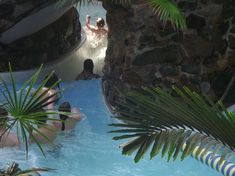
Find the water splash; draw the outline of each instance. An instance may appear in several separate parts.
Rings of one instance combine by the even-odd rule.
[[[85,27],[84,26],[85,33],[86,31],[87,38],[86,42],[83,45],[78,51],[77,54],[80,60],[82,60],[82,63],[85,59],[89,58],[93,60],[95,66],[94,69],[94,73],[99,73],[97,74],[102,75],[102,69],[104,65],[104,60],[107,47],[107,36],[101,36],[103,37],[98,36]]]

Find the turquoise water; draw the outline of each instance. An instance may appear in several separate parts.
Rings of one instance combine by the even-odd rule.
[[[23,168],[34,167],[48,167],[56,169],[56,173],[47,173],[42,175],[51,176],[202,176],[219,176],[220,174],[190,157],[182,162],[180,161],[167,163],[166,160],[163,160],[156,158],[150,161],[147,155],[140,163],[136,164],[133,161],[133,157],[121,156],[121,150],[117,147],[122,141],[112,141],[112,135],[106,132],[112,129],[106,125],[115,119],[110,118],[111,115],[106,106],[101,91],[100,80],[93,80],[91,81],[81,81],[62,85],[65,90],[63,97],[63,100],[70,101],[73,106],[78,107],[83,114],[83,120],[77,125],[75,130],[68,133],[61,133],[56,140],[57,148],[53,148],[49,146],[45,146],[46,154],[46,158],[42,156],[38,149],[34,145],[30,147],[29,157],[26,161],[24,150],[8,149],[4,149],[0,150],[0,166],[2,167],[11,162],[14,161],[18,162]]]

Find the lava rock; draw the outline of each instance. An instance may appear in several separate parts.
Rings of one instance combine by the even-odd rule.
[[[212,38],[213,36],[212,41],[214,48],[214,50],[220,52],[218,53],[224,54],[226,52],[228,45],[228,43],[226,39],[222,39],[224,38],[220,35],[215,33],[212,33]]]
[[[197,64],[185,64],[181,66],[181,71],[184,72],[191,74],[199,74],[200,72],[200,66]]]
[[[186,23],[188,28],[197,29],[195,30],[200,31],[204,26],[205,28],[206,22],[206,20],[202,17],[199,16],[192,13],[192,14],[189,15],[186,19]]]
[[[142,35],[144,36],[140,36],[139,41],[139,43],[143,44],[147,43],[150,44],[148,43],[155,44],[157,43],[157,39],[155,35]]]
[[[219,29],[222,35],[223,34],[224,34],[228,31],[229,27],[229,23],[227,20],[226,22],[222,22],[219,27]]]
[[[234,76],[235,72],[234,73],[234,69],[229,69],[219,72],[217,72],[216,75],[213,76],[214,79],[212,79],[212,88],[216,93],[218,95],[221,97],[226,89],[228,85],[231,80],[232,76]],[[232,90],[233,92],[234,93],[234,89]],[[234,94],[233,95],[234,98]]]
[[[192,2],[182,1],[178,3],[178,7],[183,10],[186,11],[187,10],[188,11],[192,11],[196,9],[197,7],[197,2]]]
[[[220,4],[224,2],[224,0],[211,0],[215,3]],[[204,0],[206,1],[208,0]]]
[[[177,76],[178,74],[178,70],[176,66],[170,65],[163,65],[159,70],[163,77],[164,76]]]
[[[156,48],[152,50],[142,53],[144,54],[138,55],[137,55],[133,62],[133,65],[141,66],[149,64],[153,64],[164,63],[164,62],[169,63],[176,63],[180,60],[182,60],[182,59],[178,51],[178,47],[174,45],[164,48]]]
[[[13,4],[9,4],[5,3],[4,4],[0,4],[0,18],[4,18],[3,19],[7,18],[14,12],[15,6]]]
[[[232,24],[235,24],[235,15],[234,15],[232,20]]]
[[[28,0],[16,0],[14,1],[18,4],[22,4],[28,2]]]
[[[234,14],[234,7],[230,7],[232,8],[224,8],[223,11],[223,18],[226,19],[227,19],[233,16]]]
[[[186,85],[190,82],[189,81],[188,77],[184,74],[182,74],[180,78],[180,80],[182,84],[182,85]]]
[[[229,45],[231,49],[235,49],[235,37],[231,35],[229,37]]]
[[[195,58],[199,57],[202,58],[207,57],[211,55],[213,51],[213,44],[210,42],[197,35],[191,34],[193,35],[185,35],[185,38],[182,44],[187,53],[187,57],[191,58]]]
[[[235,24],[230,30],[231,33],[235,33]]]

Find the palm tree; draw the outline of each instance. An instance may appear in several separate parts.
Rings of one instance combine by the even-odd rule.
[[[2,103],[0,106],[3,109],[8,112],[8,115],[0,114],[1,120],[0,125],[5,127],[5,130],[1,133],[0,138],[5,134],[8,134],[16,125],[18,138],[20,138],[19,134],[21,131],[23,141],[25,144],[26,152],[28,155],[28,140],[27,136],[33,131],[35,131],[41,135],[51,143],[47,136],[43,135],[36,127],[40,122],[40,120],[44,120],[48,115],[58,114],[58,112],[49,111],[44,111],[48,104],[54,103],[50,101],[52,97],[56,96],[62,91],[58,91],[58,92],[50,96],[45,96],[49,90],[57,86],[61,80],[59,80],[46,90],[42,90],[44,86],[53,75],[53,72],[43,81],[37,86],[36,85],[42,68],[42,65],[37,71],[29,80],[25,82],[19,90],[16,89],[16,84],[12,72],[11,66],[9,63],[9,71],[11,84],[9,86],[4,79],[0,75],[0,80],[2,84],[0,90],[2,97]],[[34,138],[32,138],[40,149],[43,154],[43,149],[40,143]],[[47,120],[58,120],[51,118],[47,118]],[[57,101],[54,97],[52,101]],[[33,92],[31,91],[36,87],[36,89]]]
[[[110,125],[119,128],[110,132],[115,133],[121,133],[121,135],[113,138],[114,140],[129,139],[129,141],[121,145],[123,154],[130,155],[137,150],[134,161],[137,162],[143,157],[148,150],[150,150],[150,159],[154,158],[156,155],[167,156],[168,162],[171,158],[174,160],[180,156],[181,160],[193,153],[196,158],[207,153],[209,150],[213,150],[212,158],[217,154],[221,155],[221,161],[225,158],[234,156],[235,142],[235,115],[232,113],[227,111],[221,102],[214,103],[209,100],[205,100],[195,92],[190,91],[186,86],[183,90],[173,87],[175,97],[160,88],[148,88],[138,91],[123,93],[123,97],[120,99],[116,117],[119,121]]]
[[[161,20],[164,25],[168,22],[170,22],[175,29],[183,30],[186,28],[186,24],[185,19],[181,12],[177,6],[173,1],[174,0],[146,0],[146,5],[150,5],[151,8],[152,6],[153,12],[153,13],[158,15],[160,20]],[[105,3],[112,3],[116,4],[129,5],[135,1],[133,0],[100,0],[103,1]],[[86,4],[88,4],[99,1],[97,0],[74,0],[74,2],[78,4],[80,6]],[[65,3],[67,1],[65,0],[59,0],[58,3],[61,4]]]
[[[39,174],[39,172],[44,172],[53,171],[53,169],[47,168],[31,168],[33,169],[22,170],[20,169],[18,164],[14,162],[12,164],[7,167],[7,169],[4,169],[0,170],[0,176],[32,176],[36,175],[38,176]]]

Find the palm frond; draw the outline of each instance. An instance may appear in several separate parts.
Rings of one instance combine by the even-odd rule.
[[[12,164],[7,167],[7,169],[4,169],[0,170],[0,175],[7,176],[32,176],[37,174],[37,176],[39,172],[48,172],[55,171],[54,169],[48,168],[33,168],[25,170],[22,170],[20,169],[18,164],[14,162]]]
[[[177,29],[178,29],[182,30],[186,28],[186,24],[185,19],[178,7],[170,0],[149,0],[149,3],[153,8],[154,13],[158,15],[160,19],[163,23],[165,25],[168,21]]]
[[[31,169],[24,170],[19,172],[15,175],[13,176],[31,176],[33,174],[37,174],[37,176],[39,172],[51,172],[56,170],[49,168],[33,168]]]
[[[54,87],[58,85],[61,80],[59,80],[46,90],[42,89],[54,73],[53,72],[42,82],[38,86],[36,85],[42,68],[42,65],[35,74],[27,81],[23,84],[21,88],[17,91],[15,82],[10,63],[9,66],[9,71],[11,84],[9,86],[4,79],[0,75],[0,80],[4,86],[1,88],[1,92],[6,103],[2,107],[11,115],[8,119],[8,126],[4,132],[1,136],[8,132],[13,128],[16,123],[17,127],[17,133],[19,139],[19,132],[21,131],[23,141],[25,144],[26,152],[28,155],[28,140],[27,136],[33,131],[39,131],[34,127],[40,123],[40,119],[44,119],[49,115],[53,114],[57,114],[60,112],[45,112],[44,110],[47,106],[47,105],[56,101],[56,98],[50,102],[47,101],[58,95],[60,91],[50,96],[46,96],[49,90],[53,89]],[[35,141],[39,148],[43,152],[41,145],[36,141]],[[33,88],[36,88],[33,93],[32,92]],[[58,120],[52,118],[49,120]],[[46,138],[48,137],[41,135]],[[28,87],[28,90],[25,88]]]
[[[140,92],[133,92],[125,93],[123,97],[118,104],[117,115],[115,118],[120,119],[122,123],[110,124],[118,129],[110,132],[115,133],[121,133],[122,135],[113,137],[114,140],[127,139],[131,139],[130,141],[122,145],[123,150],[123,154],[131,154],[136,150],[135,161],[136,163],[143,157],[147,150],[151,148],[150,155],[150,159],[161,153],[162,157],[167,156],[168,162],[171,158],[175,159],[180,156],[181,160],[190,155],[194,152],[196,158],[200,155],[205,154],[210,150],[214,151],[211,157],[223,153],[222,159],[230,156],[235,147],[235,139],[233,135],[235,132],[235,126],[234,115],[228,112],[223,106],[221,102],[215,104],[211,102],[206,101],[196,93],[191,91],[185,86],[183,90],[173,87],[174,91],[178,94],[178,97],[174,97],[167,92],[159,88],[144,89]]]

